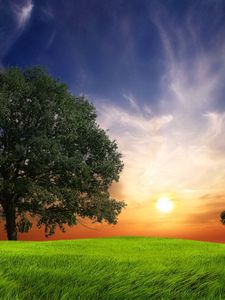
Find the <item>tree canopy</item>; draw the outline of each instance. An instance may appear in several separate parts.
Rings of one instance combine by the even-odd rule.
[[[34,67],[29,69],[10,68],[1,72],[0,77],[0,207],[2,217],[5,223],[8,239],[17,239],[17,232],[28,232],[34,222],[40,228],[44,225],[46,237],[53,234],[58,226],[64,232],[66,224],[72,226],[76,224],[79,217],[83,218],[88,217],[94,222],[100,222],[105,221],[111,224],[115,224],[121,211],[125,207],[125,203],[111,198],[109,192],[109,188],[113,182],[119,180],[119,175],[123,168],[123,163],[116,142],[110,140],[106,133],[96,122],[96,112],[94,106],[83,97],[75,97],[69,91],[67,86],[49,75],[46,71],[39,67]]]

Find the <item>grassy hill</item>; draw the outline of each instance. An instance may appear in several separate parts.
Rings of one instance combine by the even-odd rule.
[[[91,239],[66,241],[32,242],[0,242],[0,299],[52,299],[75,299],[177,299],[225,299],[225,245],[221,244],[169,239],[131,237],[121,238]]]

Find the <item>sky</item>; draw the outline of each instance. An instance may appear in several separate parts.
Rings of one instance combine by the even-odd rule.
[[[83,95],[93,103],[97,110],[99,124],[107,131],[110,138],[116,140],[125,165],[119,183],[113,185],[110,190],[112,196],[119,200],[124,200],[128,205],[121,215],[116,226],[104,224],[92,224],[87,220],[83,220],[78,226],[68,229],[66,234],[58,232],[52,239],[61,239],[123,235],[138,235],[182,238],[221,242],[225,242],[225,228],[219,221],[219,213],[225,209],[225,76],[225,0],[81,0],[38,0],[0,0],[0,66],[4,68],[15,66],[24,67],[42,64],[55,77],[68,84],[70,91],[76,95]],[[175,208],[169,213],[163,213],[156,209],[157,200],[162,196],[170,198]],[[43,231],[35,229],[29,233],[21,235],[20,239],[43,240]],[[0,238],[5,238],[4,230],[1,230]]]

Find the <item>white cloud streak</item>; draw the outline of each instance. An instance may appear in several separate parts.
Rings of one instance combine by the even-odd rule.
[[[133,108],[137,111],[139,111],[139,107],[135,98],[131,93],[123,93],[123,96],[128,102],[131,106]]]
[[[34,6],[33,2],[31,0],[27,0],[19,3],[16,1],[11,1],[5,8],[9,15],[9,20],[6,21],[11,23],[11,25],[4,28],[4,25],[1,31],[0,42],[0,65],[3,66],[2,61],[4,57],[19,37],[20,37],[30,20]]]
[[[15,3],[12,4],[12,8],[15,15],[17,19],[18,28],[19,30],[23,29],[28,22],[31,16],[32,11],[34,6],[31,0],[29,0],[22,4],[22,5]]]

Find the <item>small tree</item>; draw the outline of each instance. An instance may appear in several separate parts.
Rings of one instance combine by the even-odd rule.
[[[8,239],[17,240],[17,232],[27,232],[32,226],[33,217],[38,227],[44,226],[46,236],[52,235],[57,227],[65,231],[64,225],[74,226],[77,222],[77,217],[88,217],[94,222],[100,222],[104,220],[111,224],[116,224],[119,213],[125,206],[124,202],[111,199],[108,190],[113,181],[118,181],[123,165],[115,141],[111,141],[104,131],[96,122],[96,113],[93,105],[82,97],[75,97],[70,94],[66,85],[52,78],[41,68],[37,67],[23,70],[16,68],[10,68],[0,74],[0,207],[5,223]]]
[[[222,211],[220,215],[220,221],[223,222],[221,223],[225,225],[225,211]]]

